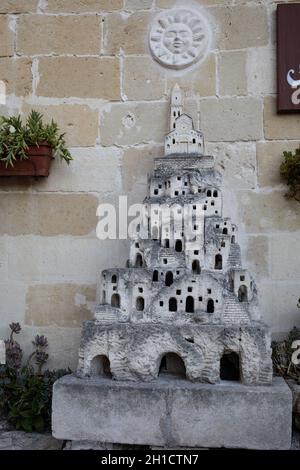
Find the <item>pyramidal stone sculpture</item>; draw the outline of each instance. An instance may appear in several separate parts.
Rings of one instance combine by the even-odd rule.
[[[171,98],[170,131],[165,140],[165,157],[156,159],[154,172],[149,179],[149,196],[144,200],[146,214],[145,223],[140,225],[136,238],[131,241],[129,268],[105,270],[102,274],[102,303],[96,308],[95,321],[86,323],[83,329],[78,372],[82,377],[107,372],[109,363],[111,376],[117,380],[146,381],[156,380],[160,372],[186,376],[192,382],[219,383],[221,374],[234,375],[246,384],[269,384],[272,380],[272,367],[269,329],[260,322],[257,304],[257,293],[254,281],[242,265],[237,226],[228,218],[223,216],[221,176],[214,168],[214,157],[204,155],[204,139],[202,133],[194,129],[193,121],[184,111],[182,91],[175,85]]]
[[[269,329],[260,319],[255,281],[242,264],[237,227],[223,212],[221,174],[214,169],[214,157],[205,155],[203,133],[195,129],[192,118],[184,113],[183,93],[176,84],[171,96],[170,130],[165,139],[165,157],[155,159],[155,169],[149,180],[149,192],[144,202],[144,211],[131,242],[129,261],[126,268],[104,270],[101,277],[101,303],[96,307],[94,320],[83,324],[77,375],[60,379],[55,385],[53,405],[53,432],[56,437],[78,441],[85,441],[166,446],[186,446],[266,448],[288,448],[290,444],[291,394],[281,378],[273,380]]]

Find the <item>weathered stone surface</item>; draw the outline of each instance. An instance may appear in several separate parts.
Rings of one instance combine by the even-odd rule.
[[[145,442],[159,444],[163,441],[164,425],[161,420],[167,414],[166,403],[167,388],[163,391],[153,386],[150,393],[147,387],[139,386],[135,389],[126,384],[115,383],[109,380],[101,380],[97,379],[85,381],[70,376],[56,382],[54,386],[55,390],[54,394],[52,424],[52,431],[54,436],[66,436],[72,440],[93,440],[107,442],[113,442],[141,444]],[[76,424],[80,422],[85,424],[84,429]]]
[[[51,122],[52,118],[59,126],[60,130],[66,134],[65,138],[67,146],[74,147],[83,147],[94,146],[98,137],[98,111],[90,108],[84,105],[40,105],[24,103],[22,108],[22,112],[26,116],[30,113],[32,109],[42,113],[46,122]],[[72,165],[67,169],[68,173],[73,170]]]
[[[272,139],[277,140],[293,139],[298,140],[299,136],[300,116],[296,114],[277,114],[276,107],[276,97],[267,96],[264,101],[264,128],[265,138],[272,140]]]
[[[190,389],[183,391],[178,389],[174,391],[173,411],[171,415],[172,419],[174,440],[180,445],[196,446],[200,444],[205,447],[218,447],[256,449],[289,449],[291,444],[291,396],[283,379],[275,378],[272,386],[266,387],[253,388],[226,383],[220,385],[217,390],[207,388],[202,391],[200,399],[197,390]]]
[[[24,321],[24,315],[26,302],[25,301],[27,288],[26,284],[10,280],[7,272],[7,278],[2,277],[0,284],[0,293],[2,301],[1,300],[0,309],[1,320],[0,329],[0,338],[6,338],[9,334],[8,330],[8,326],[12,321],[23,323]]]
[[[182,325],[166,323],[161,319],[159,323],[151,322],[112,322],[112,320],[105,324],[104,317],[104,309],[99,306],[96,311],[97,322],[85,322],[83,329],[79,358],[78,373],[81,377],[95,375],[93,368],[93,359],[102,355],[109,357],[111,373],[114,379],[124,381],[155,381],[158,377],[161,358],[170,351],[180,356],[184,362],[188,380],[194,382],[205,382],[213,384],[220,383],[220,360],[225,350],[235,351],[240,356],[240,366],[241,382],[249,385],[270,383],[272,379],[272,364],[270,354],[270,338],[266,327],[262,324],[250,326],[241,325],[228,328],[221,323],[201,325],[195,323]]]
[[[60,16],[38,15],[23,15],[18,19],[17,28],[17,53],[26,55],[49,54],[80,54],[99,55],[101,48],[101,31],[102,23],[100,15]]]
[[[299,296],[299,281],[273,281],[269,278],[264,281],[260,280],[259,289],[259,293],[261,309],[263,317],[263,321],[267,322],[271,325],[272,335],[275,339],[277,337],[284,338],[292,328],[299,323],[299,310],[297,307]]]
[[[53,162],[51,168],[51,177],[42,179],[35,181],[31,179],[25,180],[21,177],[11,178],[13,177],[1,178],[1,190],[6,192],[17,191],[29,192],[34,188],[37,192],[61,191],[62,187],[65,192],[70,192],[77,193],[78,191],[98,193],[101,200],[107,202],[115,203],[117,197],[121,192],[121,165],[122,153],[120,149],[114,148],[97,148],[70,148],[73,159],[72,163],[68,166],[57,157]],[[114,174],[114,186],[111,185],[111,175]],[[91,166],[93,169],[92,173],[90,170]],[[101,180],[101,185],[98,184]]]
[[[250,47],[260,46],[268,44],[269,36],[268,17],[266,7],[262,5],[257,5],[247,4],[247,5],[214,7],[209,10],[210,14],[214,17],[216,22],[219,26],[219,30],[217,34],[217,41],[219,49],[242,49]]]
[[[255,276],[260,278],[269,276],[269,258],[270,254],[269,245],[269,238],[265,236],[261,235],[255,236],[249,236],[248,239],[247,249],[246,256],[247,262]]]
[[[151,8],[153,4],[153,0],[125,0],[125,8],[131,9],[142,10]]]
[[[39,0],[28,0],[24,1],[16,0],[1,0],[0,9],[0,13],[26,13],[35,12],[38,4]]]
[[[123,91],[128,100],[157,100],[163,97],[165,90],[165,79],[164,74],[150,57],[125,57],[123,64]]]
[[[101,241],[96,238],[65,237],[40,237],[31,235],[24,237],[9,237],[5,254],[8,258],[8,273],[6,270],[5,275],[12,281],[24,282],[28,283],[39,282],[42,278],[44,283],[59,282],[76,282],[76,284],[94,283],[97,278],[100,271],[108,268],[111,264],[126,263],[126,258],[124,247],[122,241],[114,240],[109,240]],[[0,247],[2,246],[0,238]]]
[[[104,24],[104,47],[105,53],[111,55],[118,54],[122,51],[127,54],[149,54],[146,39],[150,22],[153,15],[149,12],[137,12],[125,16],[115,13],[106,16]]]
[[[160,8],[168,8],[172,7],[177,3],[176,0],[156,0],[156,6]]]
[[[78,191],[95,192],[99,193],[102,201],[108,202],[115,201],[116,197],[121,191],[121,153],[119,149],[112,149],[90,148],[86,149],[78,148],[72,148],[71,151],[74,160],[68,168],[63,162],[57,161],[52,170],[53,179],[42,182],[38,189],[41,191],[54,190],[58,191],[63,187],[65,191],[77,192]],[[114,174],[114,186],[111,185],[111,175]],[[92,173],[90,170],[92,166]]]
[[[195,0],[194,4],[199,4],[200,7],[204,5],[210,6],[213,5],[221,5],[228,4],[232,3],[232,0]],[[160,8],[169,8],[178,5],[178,0],[156,0],[156,6]]]
[[[6,451],[19,450],[27,451],[30,450],[61,450],[63,446],[63,441],[60,441],[54,438],[50,434],[28,433],[20,431],[10,431],[6,432],[0,433],[0,450],[8,450]]]
[[[216,160],[216,167],[223,175],[224,183],[224,187],[246,189],[254,188],[256,183],[256,154],[255,143],[251,142],[238,142],[236,143],[206,143],[206,149],[207,153],[214,156]]]
[[[14,94],[18,96],[26,96],[32,93],[32,74],[31,67],[32,65],[31,60],[27,59],[19,58],[0,58],[0,75],[1,79],[6,83],[6,94]]]
[[[201,101],[200,105],[201,119],[201,128],[207,140],[213,142],[217,141],[256,140],[262,138],[262,104],[258,99],[246,97],[242,98],[221,98],[223,99],[209,98]]]
[[[48,57],[39,59],[39,68],[40,80],[37,89],[37,94],[42,96],[57,97],[73,97],[92,98],[112,100],[118,100],[120,97],[120,78],[119,59],[112,57],[99,58],[93,57]]]
[[[279,230],[288,231],[296,231],[300,229],[300,206],[298,202],[294,200],[288,200],[284,197],[285,191],[260,192],[240,191],[238,194],[239,218],[246,224],[248,233],[270,232]]]
[[[64,12],[73,13],[88,12],[111,11],[121,9],[123,6],[123,0],[83,0],[85,1],[77,0],[47,0],[47,7],[46,11],[58,13]]]
[[[283,160],[283,151],[295,151],[295,149],[299,147],[299,141],[276,141],[268,142],[257,142],[257,154],[258,176],[258,182],[260,187],[276,186],[278,185],[285,184],[285,182],[280,175],[280,166]]]
[[[7,274],[7,264],[8,260],[7,249],[7,241],[6,237],[1,237],[0,240],[0,274],[2,279],[4,279]]]
[[[300,266],[299,259],[297,255],[300,241],[300,227],[298,232],[290,234],[288,233],[273,235],[270,240],[271,256],[270,258],[271,262],[271,278],[278,280],[288,280],[292,281],[300,277]]]
[[[246,64],[247,56],[246,51],[231,51],[229,52],[221,52],[218,57],[219,88],[220,95],[247,95],[247,81]]]
[[[53,415],[53,434],[56,438],[89,441],[115,442],[127,444],[144,444],[160,446],[217,447],[229,447],[255,449],[289,449],[291,442],[291,423],[292,395],[282,378],[276,378],[271,386],[249,387],[225,382],[213,387],[201,384],[193,384],[180,380],[162,380],[149,384],[131,384],[96,378],[82,380],[68,375],[56,382],[54,386]]]
[[[10,56],[14,54],[14,35],[13,31],[9,28],[9,18],[6,16],[0,16],[0,57],[3,56]]]
[[[195,70],[189,70],[189,73],[184,75],[180,76],[173,77],[169,75],[167,77],[168,95],[176,83],[177,83],[187,96],[192,96],[193,101],[195,101],[195,94],[198,94],[203,97],[210,96],[215,96],[216,92],[216,57],[212,52],[204,61],[199,64]],[[191,115],[190,110],[187,110],[188,114]]]
[[[43,236],[54,236],[62,234],[82,235],[86,235],[94,231],[97,223],[96,212],[98,204],[98,200],[95,196],[86,194],[63,195],[59,194],[36,194],[6,193],[1,195],[0,208],[0,233],[10,235],[18,235],[35,234]]]
[[[22,348],[24,353],[24,357],[28,357],[32,352],[32,341],[36,335],[44,335],[47,337],[49,345],[46,352],[49,354],[49,358],[47,362],[47,367],[51,370],[61,368],[76,370],[77,362],[77,355],[72,353],[72,351],[77,351],[80,343],[80,325],[77,327],[62,327],[55,325],[37,326],[24,324],[24,314],[26,309],[24,308],[22,315],[22,333],[18,339]],[[5,334],[7,338],[9,333],[7,327]],[[13,315],[10,319],[15,318]]]
[[[25,325],[44,326],[54,325],[64,327],[80,327],[83,321],[91,318],[96,296],[96,286],[92,285],[60,284],[49,285],[40,284],[29,287],[26,298],[26,302]]]
[[[133,147],[125,150],[122,161],[122,183],[123,193],[129,195],[129,204],[138,203],[146,197],[147,189],[146,190],[147,180],[147,175],[153,167],[153,159],[163,155],[163,148],[158,146],[156,147],[148,147]]]
[[[121,104],[113,104],[102,111],[100,123],[100,136],[102,145],[106,146],[115,145],[128,145],[139,144],[154,141],[162,144],[168,120],[167,103],[123,103]],[[149,116],[155,116],[155,119],[151,121],[151,126],[149,126]]]
[[[276,70],[276,53],[275,49],[265,48],[253,48],[248,50],[247,55],[247,74],[248,92],[252,95],[263,95],[276,93],[276,75],[273,70]]]

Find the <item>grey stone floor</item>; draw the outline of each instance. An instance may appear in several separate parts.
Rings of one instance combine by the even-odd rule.
[[[37,433],[28,433],[20,431],[15,431],[6,421],[0,420],[0,450],[61,450],[65,442],[54,439],[50,433],[41,434]]]

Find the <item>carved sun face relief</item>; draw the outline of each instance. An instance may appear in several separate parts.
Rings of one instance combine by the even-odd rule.
[[[209,25],[205,18],[196,10],[191,10],[176,8],[159,14],[155,19],[151,27],[149,40],[151,52],[156,60],[162,65],[170,68],[179,69],[185,68],[204,58],[208,51],[211,33]]]

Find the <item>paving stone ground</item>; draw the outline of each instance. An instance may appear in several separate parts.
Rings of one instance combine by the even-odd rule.
[[[15,431],[5,420],[0,420],[0,450],[62,450],[64,442],[56,439],[49,433],[39,434],[41,433],[28,433],[21,431]]]

